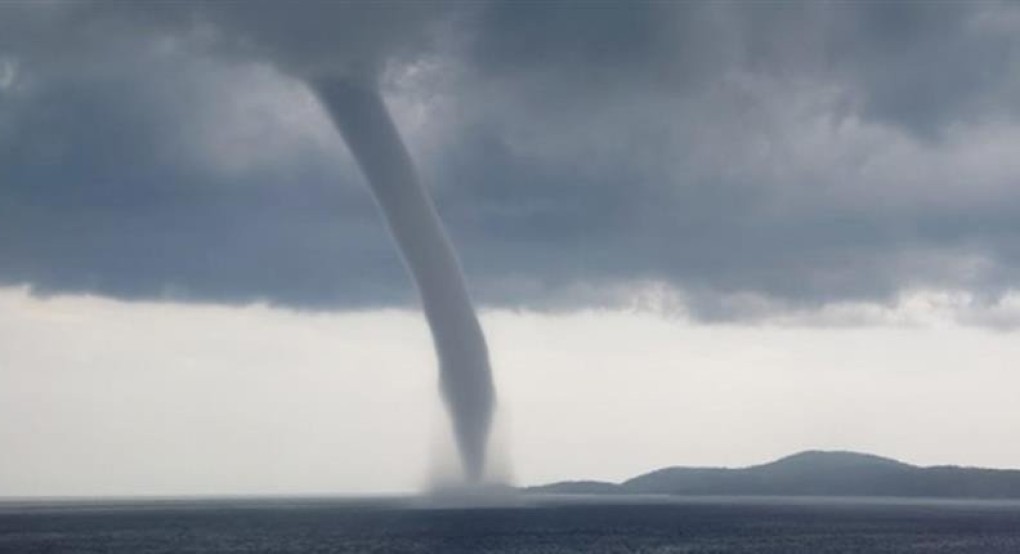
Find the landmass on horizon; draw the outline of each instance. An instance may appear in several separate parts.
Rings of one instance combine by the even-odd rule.
[[[1015,499],[1020,497],[1020,470],[975,468],[946,465],[922,467],[875,455],[845,451],[808,450],[764,464],[740,468],[687,467],[669,467],[643,474],[619,483],[600,481],[567,481],[526,488],[527,492],[565,494],[613,495],[618,494],[653,494],[707,496],[812,496]]]

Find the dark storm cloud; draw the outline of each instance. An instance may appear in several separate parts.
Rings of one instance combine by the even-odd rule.
[[[165,5],[156,13],[112,4],[5,4],[0,22],[0,57],[12,78],[0,78],[0,280],[46,291],[88,291],[111,295],[243,302],[257,299],[304,307],[338,308],[404,304],[414,296],[353,163],[331,161],[341,142],[331,137],[297,78],[323,71],[381,68],[390,101],[461,252],[469,281],[482,303],[542,308],[615,303],[621,290],[647,282],[671,286],[704,318],[753,316],[743,299],[761,300],[778,309],[848,301],[891,301],[908,289],[946,288],[991,298],[1014,287],[1020,262],[1020,167],[1012,153],[1020,142],[1020,14],[1014,5],[994,3],[448,3],[407,10],[408,4],[311,3],[283,11],[275,1],[244,9],[230,3]]]
[[[0,247],[3,253],[2,280],[8,283],[31,283],[39,292],[93,292],[126,298],[164,297],[237,302],[263,300],[306,306],[335,303],[370,306],[413,298],[399,282],[400,261],[387,242],[383,229],[351,168],[334,163],[340,142],[316,147],[314,140],[287,142],[287,118],[264,112],[273,95],[283,94],[290,102],[315,101],[292,93],[288,87],[269,87],[269,100],[241,99],[234,116],[227,115],[238,100],[233,86],[261,87],[280,78],[265,68],[245,67],[226,70],[194,63],[185,55],[146,51],[114,56],[106,68],[33,75],[31,65],[22,70],[28,91],[14,90],[5,97],[4,177],[0,192]],[[287,155],[274,158],[276,149],[286,150]]]

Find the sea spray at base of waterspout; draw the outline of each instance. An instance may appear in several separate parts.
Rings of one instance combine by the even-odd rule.
[[[468,487],[495,490],[516,486],[516,479],[510,453],[511,437],[510,413],[506,404],[501,402],[493,414],[485,457],[484,472],[476,482],[465,482],[455,437],[452,433],[452,427],[449,414],[441,402],[434,402],[430,407],[427,418],[430,423],[429,454],[424,467],[422,490],[429,495],[443,494],[448,491],[455,491]]]

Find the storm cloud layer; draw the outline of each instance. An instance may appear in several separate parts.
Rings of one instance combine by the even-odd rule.
[[[302,79],[328,69],[381,71],[385,95],[460,250],[475,299],[489,305],[552,309],[643,303],[674,305],[705,319],[731,319],[845,303],[891,303],[915,290],[948,290],[987,305],[1016,288],[1020,263],[1020,9],[1009,3],[570,3],[460,3],[363,5],[313,2],[282,12],[269,2],[238,11],[227,4],[167,5],[153,12],[118,3],[26,3],[0,5],[0,284],[29,284],[36,292],[87,292],[118,297],[272,303],[303,308],[342,309],[408,305],[414,295],[351,159],[334,160],[342,146]]]

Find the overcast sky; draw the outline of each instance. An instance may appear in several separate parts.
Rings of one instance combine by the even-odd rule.
[[[864,450],[921,463],[962,463],[1020,467],[1019,415],[1006,392],[1017,390],[1020,252],[1020,8],[1013,2],[462,3],[117,3],[81,2],[0,2],[0,451],[17,453],[0,464],[0,495],[216,492],[351,492],[411,490],[425,482],[445,428],[435,395],[434,359],[410,281],[354,161],[304,80],[328,73],[376,77],[456,245],[492,344],[509,470],[524,484],[559,478],[619,478],[669,464],[748,464],[812,446]]]

